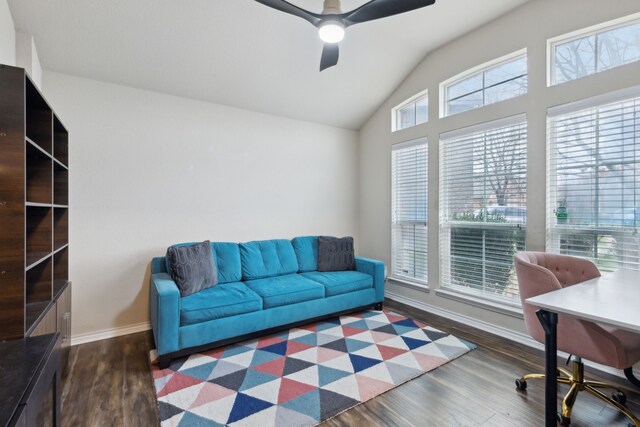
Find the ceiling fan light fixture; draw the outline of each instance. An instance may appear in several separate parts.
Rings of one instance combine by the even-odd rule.
[[[346,28],[354,25],[392,16],[411,11],[434,4],[437,0],[369,0],[349,12],[342,13],[341,0],[324,0],[322,13],[315,13],[302,8],[291,3],[292,0],[254,0],[271,8],[303,19],[311,24],[319,30],[319,37],[324,43],[320,64],[320,71],[337,65],[339,57],[339,42],[343,40]]]
[[[322,41],[326,43],[338,43],[344,39],[345,32],[345,28],[343,24],[338,21],[333,20],[329,20],[322,23],[319,27],[319,36]]]

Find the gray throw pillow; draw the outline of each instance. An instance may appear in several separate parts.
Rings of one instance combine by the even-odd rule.
[[[208,240],[203,242],[189,246],[172,246],[167,249],[167,258],[172,271],[172,277],[179,289],[182,297],[192,294],[216,285],[218,281],[216,268],[213,257],[211,244]]]
[[[352,237],[346,237],[340,238],[325,236],[318,236],[318,271],[334,271],[355,270],[354,242]]]

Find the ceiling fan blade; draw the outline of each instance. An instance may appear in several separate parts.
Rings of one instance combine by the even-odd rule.
[[[436,0],[373,0],[350,12],[340,15],[341,19],[346,26],[365,22],[407,12],[434,4]]]
[[[304,19],[309,22],[316,27],[320,23],[322,19],[322,15],[310,12],[292,4],[284,0],[254,0],[260,3],[275,9]]]
[[[320,71],[322,71],[337,64],[339,57],[339,45],[336,43],[325,43],[323,48],[320,66]]]

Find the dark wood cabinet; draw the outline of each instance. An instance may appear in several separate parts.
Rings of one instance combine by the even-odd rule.
[[[29,336],[37,336],[49,334],[57,332],[57,327],[56,308],[54,304],[53,306],[49,308],[33,330],[30,332]]]
[[[14,422],[13,427],[27,427],[27,418],[26,405],[21,404],[18,408],[11,422]]]
[[[56,300],[57,328],[56,330],[59,334],[61,338],[61,359],[62,373],[64,374],[65,370],[68,365],[68,360],[70,348],[71,336],[71,284],[69,281]]]
[[[0,225],[0,327],[0,340],[13,339],[59,332],[68,346],[71,323],[63,324],[57,317],[67,314],[70,323],[70,295],[62,302],[61,297],[70,291],[69,280],[69,245],[68,239],[69,219],[68,177],[69,173],[68,150],[69,134],[62,122],[23,69],[0,64]]]
[[[33,426],[60,426],[60,337],[58,333],[0,342],[0,378],[4,386],[0,390],[0,426],[18,426],[22,427]]]
[[[60,340],[61,352],[60,356],[61,362],[61,371],[64,375],[65,370],[68,365],[68,357],[70,348],[71,336],[71,282],[66,282],[64,287],[56,296],[54,302],[48,309],[45,314],[35,328],[30,332],[29,336],[33,337],[57,332],[60,336]]]

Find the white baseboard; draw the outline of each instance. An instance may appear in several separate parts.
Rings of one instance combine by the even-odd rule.
[[[544,346],[531,338],[530,336],[480,320],[467,316],[439,307],[414,300],[392,292],[385,291],[385,296],[393,300],[420,310],[424,311],[456,321],[463,324],[477,328],[495,335],[499,335],[508,339],[537,349],[544,350]]]
[[[528,335],[521,333],[455,312],[408,298],[392,292],[385,291],[385,297],[403,304],[410,306],[419,310],[431,313],[502,337],[521,344],[544,351],[544,345],[534,340]],[[621,370],[598,364],[587,360],[583,360],[585,365],[593,368],[619,377],[626,378]],[[558,352],[558,355],[567,358],[569,354],[562,352]]]
[[[105,329],[100,331],[86,333],[72,336],[71,341],[71,346],[82,344],[105,339],[141,332],[151,329],[150,321],[118,328]]]

